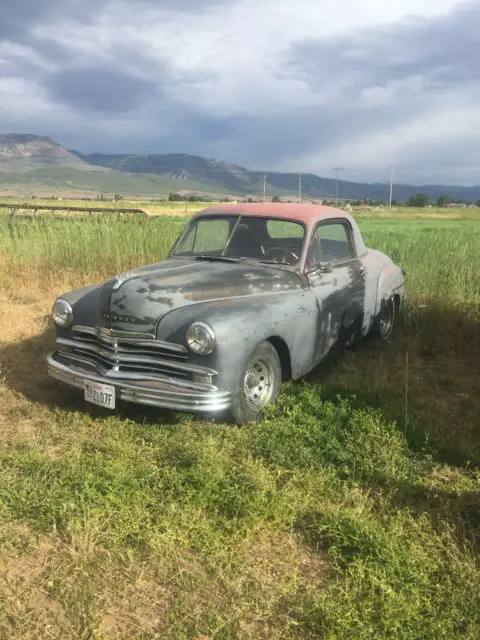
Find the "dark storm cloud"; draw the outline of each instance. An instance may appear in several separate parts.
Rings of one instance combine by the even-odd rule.
[[[127,152],[185,152],[211,156],[260,169],[288,164],[291,170],[304,170],[294,158],[327,156],[343,145],[353,145],[359,156],[355,159],[360,168],[362,150],[375,143],[377,135],[388,132],[394,144],[403,125],[423,117],[426,129],[447,95],[458,96],[459,106],[480,98],[480,80],[478,75],[480,2],[463,3],[448,16],[399,20],[394,24],[359,29],[346,35],[305,39],[290,46],[283,55],[276,53],[277,70],[259,91],[257,105],[243,108],[234,104],[242,89],[248,94],[250,79],[234,55],[231,69],[194,65],[194,74],[182,63],[173,69],[162,57],[162,50],[121,31],[138,14],[146,16],[145,21],[172,24],[172,34],[187,15],[234,4],[237,0],[0,0],[0,39],[28,46],[32,55],[0,54],[0,76],[34,82],[53,104],[51,120],[33,110],[27,123],[13,110],[3,128],[45,133],[82,151]],[[414,140],[405,154],[412,168],[426,166],[431,158],[442,173],[450,162],[449,150],[466,161],[465,173],[474,164],[477,142],[467,149],[463,140],[457,144],[441,136],[437,144],[420,148]],[[207,91],[195,91],[207,82],[209,94],[228,95],[227,75],[238,77],[238,90],[233,92],[230,106],[224,98],[218,108],[208,99],[209,109],[201,102]],[[89,27],[102,13],[101,27],[108,32],[110,16],[113,29],[118,29],[123,37],[99,39],[97,34],[88,41]],[[45,37],[66,21],[75,21],[72,41],[59,42]],[[98,129],[88,123],[111,123],[98,139]],[[303,82],[303,88],[289,89],[291,79]],[[55,113],[66,113],[62,125],[55,121]],[[186,54],[195,49],[193,44],[185,42]],[[319,170],[335,166],[329,159]],[[79,122],[70,121],[73,109]],[[46,26],[51,28],[36,31],[35,27]],[[235,117],[223,115],[234,111]]]
[[[480,4],[472,2],[461,5],[446,17],[406,19],[397,24],[363,30],[352,35],[319,40],[312,39],[297,43],[291,47],[286,58],[288,72],[303,79],[310,85],[322,91],[327,83],[343,85],[347,95],[372,86],[382,86],[417,75],[423,76],[432,90],[446,88],[473,80],[478,81],[478,61],[480,54],[480,43],[478,27],[480,23]]]
[[[96,67],[81,69],[66,69],[51,75],[46,82],[46,86],[55,101],[80,109],[116,114],[128,112],[143,104],[148,98],[152,99],[156,93],[156,84],[140,79],[116,69]]]
[[[395,105],[388,110],[372,109],[361,113],[347,104],[342,105],[335,103],[322,106],[300,107],[280,113],[252,114],[226,122],[214,129],[221,134],[214,137],[204,135],[203,130],[193,127],[182,132],[184,139],[192,141],[199,151],[207,145],[216,156],[230,157],[250,168],[260,170],[281,165],[288,161],[288,169],[293,171],[302,170],[291,158],[307,156],[319,150],[332,149],[339,145],[345,140],[352,140],[359,136],[374,136],[383,130],[390,130],[418,112],[418,106],[413,100],[405,105]],[[363,145],[368,148],[368,141]],[[189,122],[196,121],[190,117]]]
[[[40,23],[52,20],[56,21],[67,16],[72,19],[88,22],[95,8],[102,4],[101,0],[95,3],[91,0],[1,0],[0,13],[0,39],[21,40],[32,27]]]
[[[212,7],[230,4],[235,0],[133,0],[81,0],[0,0],[0,39],[22,40],[34,26],[51,21],[58,21],[66,18],[84,23],[90,22],[103,9],[117,6],[120,10],[127,8],[131,10],[140,11],[144,8],[152,8],[159,12],[166,11],[185,11],[199,13]]]
[[[227,6],[232,4],[237,0],[138,0],[138,5],[150,6],[160,10],[186,11],[200,13],[212,7],[218,7]],[[129,4],[131,0],[117,0],[118,3]]]

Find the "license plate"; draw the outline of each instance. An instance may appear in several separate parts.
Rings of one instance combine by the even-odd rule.
[[[91,403],[110,409],[115,409],[115,387],[113,386],[94,382],[84,381],[84,390],[85,400]]]

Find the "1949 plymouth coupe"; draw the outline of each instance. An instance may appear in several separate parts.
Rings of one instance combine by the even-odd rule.
[[[385,254],[366,248],[355,220],[347,213],[339,209],[303,204],[252,203],[209,207],[193,216],[164,261],[120,274],[106,283],[68,292],[55,301],[52,312],[56,328],[56,350],[47,357],[49,375],[84,391],[85,400],[114,410],[117,399],[176,410],[222,414],[227,412],[240,424],[259,418],[266,404],[276,400],[282,380],[301,378],[321,362],[334,347],[350,345],[370,333],[387,340],[404,297],[404,272]]]

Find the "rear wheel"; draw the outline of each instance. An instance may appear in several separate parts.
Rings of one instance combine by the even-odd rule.
[[[272,403],[276,400],[280,391],[282,372],[280,358],[275,348],[268,340],[259,345],[248,361],[238,380],[233,396],[231,411],[236,422],[242,424],[262,419],[263,411],[268,403]]]
[[[389,339],[392,333],[394,327],[396,312],[394,298],[390,298],[386,300],[382,300],[381,308],[380,312],[375,321],[372,332],[374,336],[381,340],[385,340]]]

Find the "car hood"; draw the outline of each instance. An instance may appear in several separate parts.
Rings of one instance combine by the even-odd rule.
[[[282,293],[303,288],[303,281],[300,275],[279,265],[268,265],[252,262],[233,263],[229,262],[168,259],[159,263],[122,274],[104,284],[101,289],[98,324],[111,329],[137,331],[153,333],[159,320],[166,314],[178,308],[199,303],[243,297],[250,297],[273,293]]]

